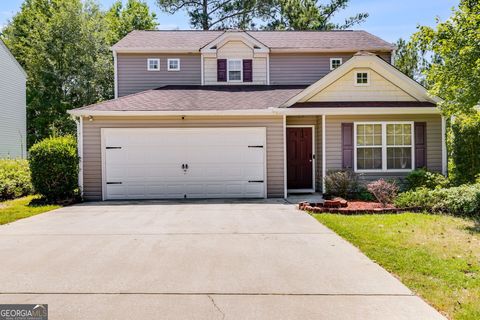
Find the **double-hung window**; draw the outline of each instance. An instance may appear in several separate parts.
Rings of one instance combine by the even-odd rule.
[[[168,66],[167,70],[170,71],[180,71],[180,59],[176,58],[177,59],[168,59],[167,62],[167,66]]]
[[[147,61],[147,70],[150,71],[159,71],[160,69],[160,59],[156,58],[148,58]]]
[[[228,81],[231,82],[241,82],[242,80],[242,60],[240,59],[229,59],[227,65],[227,69]]]
[[[355,153],[354,157],[355,163],[355,170],[360,172],[401,171],[408,171],[413,170],[414,156],[413,129],[413,122],[370,122],[366,123],[354,123],[355,147]]]

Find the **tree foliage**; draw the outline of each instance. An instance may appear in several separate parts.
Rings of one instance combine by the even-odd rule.
[[[401,38],[396,42],[396,48],[394,56],[394,63],[395,67],[411,78],[415,80],[428,88],[427,82],[425,78],[425,72],[429,67],[430,65],[425,55],[424,51],[420,50],[415,42],[405,40]]]
[[[448,21],[437,23],[435,28],[424,26],[413,36],[413,40],[417,42],[422,50],[432,52],[438,59],[432,61],[431,66],[426,73],[426,80],[432,84],[430,92],[445,100],[439,104],[446,115],[462,113],[471,113],[480,101],[480,2],[475,0],[462,0]]]
[[[75,125],[66,111],[113,97],[113,58],[109,49],[111,42],[133,29],[145,26],[145,7],[137,1],[130,0],[125,9],[116,10],[118,3],[109,12],[108,18],[95,2],[88,0],[25,0],[20,10],[3,30],[2,39],[26,71],[28,76],[27,85],[27,122],[28,146],[54,133],[62,135],[75,132]],[[119,12],[118,16],[110,12]]]
[[[259,27],[263,29],[278,30],[320,30],[345,29],[362,22],[368,17],[368,13],[360,13],[346,19],[341,25],[330,22],[334,15],[348,6],[350,0],[330,0],[326,5],[317,0],[233,0],[156,0],[162,10],[171,14],[181,11],[187,11],[192,28],[207,30],[214,29],[237,28],[242,29]]]
[[[325,4],[320,3],[316,0],[275,0],[272,4],[267,12],[263,12],[263,17],[267,22],[266,29],[279,30],[321,30],[346,29],[365,21],[369,13],[360,13],[348,18],[342,24],[334,23],[331,21],[335,14],[344,9],[348,6],[350,0],[331,0]]]
[[[133,30],[148,30],[157,28],[158,24],[156,20],[156,14],[150,11],[148,5],[144,2],[136,0],[128,0],[124,7],[121,0],[117,0],[106,13],[105,16],[108,31],[107,40],[110,45],[114,44],[126,35]]]

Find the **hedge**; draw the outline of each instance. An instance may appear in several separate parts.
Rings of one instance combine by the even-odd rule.
[[[78,194],[79,157],[77,153],[76,141],[73,136],[58,137],[48,138],[41,141],[32,146],[30,150],[30,166],[32,178],[32,183],[35,189],[43,198],[49,202],[56,202],[75,198]]]
[[[5,200],[25,196],[33,193],[33,187],[31,181],[30,171],[28,163],[26,160],[6,159],[0,159],[0,200]]]

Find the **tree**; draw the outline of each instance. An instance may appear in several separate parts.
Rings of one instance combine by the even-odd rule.
[[[26,0],[22,5],[20,11],[4,29],[2,38],[28,74],[27,89],[27,128],[29,145],[55,132],[59,134],[75,133],[75,126],[66,111],[70,109],[90,104],[111,97],[113,90],[113,73],[111,68],[109,47],[105,38],[103,14],[97,5],[91,1],[71,0]]]
[[[425,52],[421,51],[415,43],[410,41],[408,42],[401,38],[396,42],[396,48],[394,56],[394,64],[396,68],[397,68],[411,78],[415,80],[425,86],[429,86],[426,81],[424,72],[428,69],[429,63],[425,56]]]
[[[109,32],[107,36],[108,43],[111,45],[115,44],[120,39],[133,30],[143,30],[156,29],[158,25],[156,18],[156,14],[150,11],[148,5],[144,2],[137,0],[128,0],[124,8],[121,0],[117,0],[106,13],[105,16],[106,21]]]
[[[277,29],[294,30],[322,30],[345,29],[349,28],[357,24],[364,22],[369,15],[366,13],[359,13],[346,19],[342,24],[337,24],[330,21],[334,15],[348,6],[350,0],[331,0],[326,4],[322,4],[315,0],[276,0],[270,8],[268,12],[264,13],[264,18],[268,23],[265,29],[279,30]]]
[[[186,10],[190,18],[190,23],[193,28],[206,30],[232,28],[246,28],[252,25],[253,18],[258,14],[257,12],[263,8],[264,4],[262,0],[174,0],[157,0],[157,3],[162,10],[168,13],[173,14],[181,10]]]
[[[462,0],[450,18],[444,22],[438,22],[435,28],[422,26],[413,38],[422,50],[431,52],[438,57],[431,65],[426,74],[427,81],[432,84],[430,92],[442,98],[440,105],[445,115],[472,113],[480,102],[480,2],[475,0]]]
[[[368,13],[360,13],[345,20],[344,24],[337,24],[330,22],[334,15],[348,6],[349,0],[331,0],[326,4],[322,4],[315,0],[230,0],[157,0],[159,7],[166,12],[172,14],[182,10],[187,11],[193,28],[206,30],[215,29],[237,28],[244,29],[257,27],[256,23],[261,22],[266,23],[261,28],[274,30],[278,29],[297,30],[320,30],[345,29],[362,22],[368,17]]]

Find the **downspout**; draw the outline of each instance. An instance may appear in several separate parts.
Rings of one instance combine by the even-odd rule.
[[[322,193],[324,194],[326,193],[325,188],[326,167],[326,116],[324,113],[322,116]]]
[[[114,67],[114,98],[118,98],[118,80],[117,63],[117,53],[114,49],[113,51]]]
[[[287,148],[286,143],[287,145],[286,130],[286,115],[283,115],[283,143],[284,165],[284,197],[286,200],[288,196],[287,183]]]
[[[72,116],[77,126],[77,150],[79,158],[79,166],[78,183],[81,197],[83,198],[83,117],[81,116],[77,118],[77,117]]]
[[[447,160],[447,155],[446,136],[446,119],[443,115],[442,117],[441,122],[442,146],[442,174],[445,176],[447,176],[448,172],[447,167],[448,167]]]

